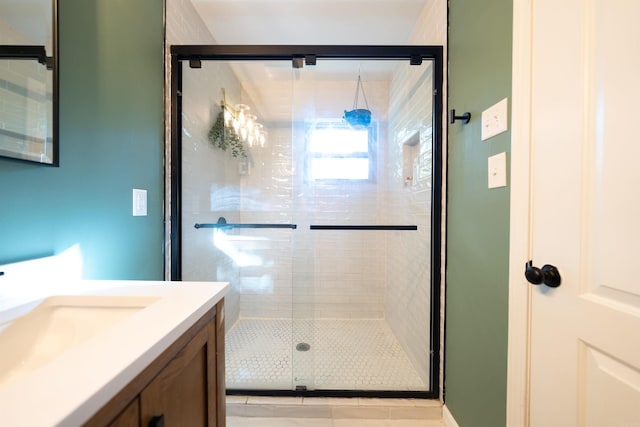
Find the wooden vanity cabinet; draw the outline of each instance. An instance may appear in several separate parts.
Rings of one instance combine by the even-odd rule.
[[[199,320],[88,421],[85,425],[89,427],[105,426],[116,427],[176,427],[180,426],[199,427],[225,427],[224,342],[224,301],[220,302]]]
[[[109,427],[140,427],[140,413],[139,398],[135,398],[133,402],[131,402],[121,414],[116,417],[113,421],[109,423]]]

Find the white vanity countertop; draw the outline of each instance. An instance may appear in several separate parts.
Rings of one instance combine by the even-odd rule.
[[[47,363],[11,380],[0,383],[0,424],[13,427],[30,426],[78,426],[85,422],[201,317],[223,298],[228,288],[228,283],[210,282],[117,281],[79,281],[58,288],[46,287],[42,295],[25,294],[24,290],[30,288],[28,284],[5,283],[0,291],[0,323],[4,322],[21,304],[37,301],[51,295],[85,295],[147,297],[158,298],[155,302],[110,326]]]

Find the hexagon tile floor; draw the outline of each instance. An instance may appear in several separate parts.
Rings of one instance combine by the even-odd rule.
[[[385,321],[381,319],[320,319],[306,320],[245,318],[237,321],[226,334],[226,384],[228,389],[246,389],[290,390],[297,387],[322,390],[427,390],[427,383],[422,380]],[[304,344],[310,345],[307,351]]]

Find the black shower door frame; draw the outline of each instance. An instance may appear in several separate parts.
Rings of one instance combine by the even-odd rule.
[[[433,162],[431,226],[431,256],[430,289],[431,293],[430,370],[429,391],[373,391],[339,390],[227,390],[227,394],[234,394],[294,396],[343,397],[439,398],[440,375],[441,301],[442,208],[443,166],[443,47],[419,45],[173,45],[170,50],[171,58],[170,105],[171,109],[170,156],[170,249],[171,253],[170,278],[173,282],[182,280],[181,190],[182,186],[182,63],[188,61],[191,68],[200,68],[202,61],[256,61],[291,60],[293,68],[302,68],[306,65],[314,65],[318,59],[347,60],[361,59],[368,60],[408,60],[411,65],[421,65],[424,59],[434,62],[433,122]]]

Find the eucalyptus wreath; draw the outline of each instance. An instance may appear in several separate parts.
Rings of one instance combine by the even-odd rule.
[[[231,155],[235,158],[245,158],[247,155],[245,148],[240,138],[233,129],[225,126],[224,121],[223,112],[221,111],[218,115],[208,134],[209,141],[213,146],[221,149],[224,151],[231,150]]]

